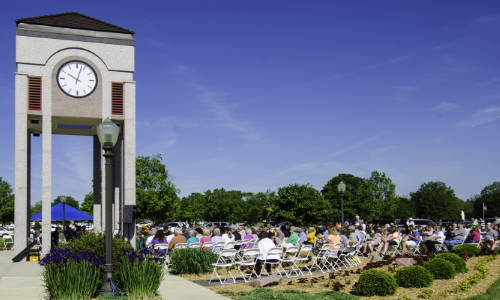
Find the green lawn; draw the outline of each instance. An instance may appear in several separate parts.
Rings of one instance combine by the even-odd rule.
[[[486,292],[485,294],[469,297],[463,300],[496,300],[500,299],[500,278],[494,282]]]
[[[273,290],[265,288],[260,288],[254,290],[250,292],[240,292],[236,293],[231,291],[220,291],[219,293],[223,295],[239,299],[240,300],[265,300],[269,299],[278,300],[318,300],[322,299],[339,300],[355,300],[359,297],[348,294],[333,291],[329,292],[325,292],[313,294],[305,292],[294,290]]]

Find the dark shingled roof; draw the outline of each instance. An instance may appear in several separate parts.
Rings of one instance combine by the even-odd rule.
[[[69,12],[65,13],[33,17],[20,19],[16,20],[16,25],[23,23],[49,26],[91,30],[97,31],[112,32],[130,34],[134,34],[134,32],[130,30],[99,20],[90,17],[76,12]]]

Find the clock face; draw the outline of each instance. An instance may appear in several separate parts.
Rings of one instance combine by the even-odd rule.
[[[72,97],[79,98],[85,97],[91,94],[95,89],[97,85],[97,77],[95,71],[87,64],[81,61],[70,61],[62,65],[57,74],[57,81],[60,88],[63,92]]]

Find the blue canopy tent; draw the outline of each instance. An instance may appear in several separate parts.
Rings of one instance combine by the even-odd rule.
[[[82,220],[88,221],[93,220],[93,217],[65,203],[65,221],[73,220],[78,221],[84,221]],[[52,221],[63,221],[63,207],[61,202],[51,207],[51,213]],[[34,221],[37,219],[42,219],[42,212],[31,216],[30,221]]]

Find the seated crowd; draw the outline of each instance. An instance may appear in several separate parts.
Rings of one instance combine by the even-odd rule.
[[[261,251],[255,270],[260,273],[263,260],[269,250],[274,247],[280,247],[287,248],[293,246],[311,245],[315,254],[322,250],[323,244],[328,244],[328,255],[335,256],[355,250],[360,254],[365,255],[375,251],[385,256],[390,248],[397,248],[400,254],[407,254],[409,249],[419,248],[418,253],[434,253],[442,251],[450,251],[459,244],[466,243],[474,243],[481,247],[496,249],[499,245],[498,233],[499,225],[487,223],[482,229],[478,224],[466,229],[462,223],[456,223],[446,227],[442,226],[416,226],[410,223],[402,227],[394,225],[377,226],[372,224],[366,225],[358,216],[352,224],[343,226],[339,223],[333,225],[304,228],[294,226],[258,227],[246,227],[235,225],[224,228],[211,227],[203,228],[199,227],[193,228],[152,228],[150,232],[144,228],[138,232],[138,248],[145,247],[152,248],[159,244],[168,245],[168,251],[173,250],[177,244],[188,244],[199,243],[199,247],[204,248],[204,244],[208,243],[224,245],[221,249],[211,248],[215,253],[225,248],[245,249],[250,248],[257,248]],[[240,241],[235,247],[235,241]],[[267,256],[267,260],[274,259]]]

